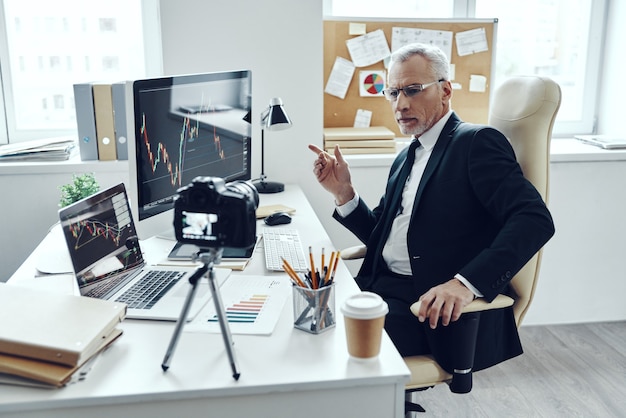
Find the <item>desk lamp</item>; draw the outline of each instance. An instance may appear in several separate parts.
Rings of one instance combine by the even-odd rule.
[[[273,193],[282,192],[284,189],[284,184],[278,182],[266,181],[267,176],[265,175],[264,166],[264,134],[265,130],[275,131],[287,129],[293,124],[285,112],[281,98],[272,98],[267,109],[264,110],[261,115],[261,134],[262,148],[261,161],[262,165],[260,178],[253,181],[253,184],[259,193]]]

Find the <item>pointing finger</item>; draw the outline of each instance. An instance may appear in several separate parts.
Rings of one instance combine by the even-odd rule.
[[[309,144],[308,147],[310,150],[319,155],[319,154],[323,152],[323,150],[318,147],[317,146],[313,144]]]

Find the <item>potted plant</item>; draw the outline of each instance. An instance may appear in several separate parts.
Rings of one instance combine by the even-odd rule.
[[[73,182],[60,186],[61,194],[61,198],[59,204],[60,207],[64,207],[84,198],[92,195],[99,191],[100,187],[95,178],[95,173],[73,174]]]

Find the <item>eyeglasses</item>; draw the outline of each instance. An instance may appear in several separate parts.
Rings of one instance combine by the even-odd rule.
[[[392,88],[384,89],[382,92],[385,97],[388,101],[395,101],[398,97],[401,90],[407,98],[411,98],[424,90],[430,86],[438,83],[444,81],[444,79],[439,79],[439,80],[424,84],[412,84],[404,87],[398,88]]]

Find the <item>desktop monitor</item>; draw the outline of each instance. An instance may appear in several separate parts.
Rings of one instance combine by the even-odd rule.
[[[129,199],[139,238],[146,239],[156,235],[174,239],[173,224],[173,202],[179,188],[189,184],[197,176],[221,177],[227,182],[250,179],[251,147],[251,126],[250,122],[251,102],[251,71],[239,70],[137,80],[128,82],[126,89],[126,102],[128,129],[129,186]]]

